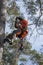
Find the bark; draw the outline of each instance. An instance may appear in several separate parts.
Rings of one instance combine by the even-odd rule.
[[[1,51],[0,53],[1,54],[0,57],[1,58],[0,60],[1,62],[2,56],[4,52],[3,41],[3,40],[5,37],[5,20],[6,22],[5,15],[5,10],[4,12],[5,8],[4,2],[7,0],[0,0],[0,47],[1,47],[3,47],[3,49],[1,50],[1,48],[0,49],[2,52],[3,51],[2,53]],[[14,65],[18,65],[17,62],[18,62],[18,58],[19,58],[17,54],[15,60],[12,61],[14,61]],[[3,65],[6,64],[7,65],[7,63],[4,63],[5,62],[3,58],[3,60]],[[0,62],[0,64],[1,64],[1,63]],[[11,63],[11,65],[12,65],[12,64]]]
[[[4,12],[5,8],[4,3],[3,1],[5,0],[0,0],[0,45],[2,43],[3,45],[3,40],[5,36],[5,10]]]
[[[4,0],[0,0],[0,51],[3,51],[2,45],[3,46],[3,40],[5,36],[5,21],[6,19],[5,19],[5,5],[4,5]],[[0,62],[2,58],[2,54],[3,52],[0,52]],[[2,48],[2,49],[1,49]]]

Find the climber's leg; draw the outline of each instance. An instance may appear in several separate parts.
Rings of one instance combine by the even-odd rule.
[[[13,34],[20,35],[21,34],[21,30],[19,29],[15,30],[11,33]]]

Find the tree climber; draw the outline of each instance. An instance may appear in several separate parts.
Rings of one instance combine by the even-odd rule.
[[[16,17],[15,22],[15,28],[17,28],[17,30],[15,30],[5,38],[4,43],[6,41],[10,43],[11,44],[12,44],[11,40],[13,39],[13,35],[16,34],[16,37],[20,38],[22,40],[27,36],[28,32],[28,28],[27,28],[28,26],[28,22],[21,17]],[[20,48],[22,51],[23,45],[23,43],[22,42]]]
[[[16,31],[14,29],[13,33],[16,33],[16,37],[23,38],[21,39],[25,38],[28,33],[28,28],[27,30],[28,24],[28,22],[22,18],[20,17],[16,17],[15,24],[15,29],[16,27],[18,32],[14,32]]]
[[[21,40],[21,44],[20,48],[22,51],[23,47],[23,42],[22,42],[25,37],[27,36],[28,32],[28,27],[27,29],[28,25],[28,22],[21,17],[16,17],[15,24],[15,29],[16,27],[18,32],[16,33],[16,37],[20,38]],[[14,30],[13,33],[15,32]]]

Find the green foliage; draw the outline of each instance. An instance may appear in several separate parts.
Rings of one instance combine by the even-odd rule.
[[[27,59],[26,58],[24,58],[23,57],[19,59],[19,56],[20,56],[21,52],[20,51],[17,52],[17,49],[18,49],[18,42],[19,42],[19,40],[14,40],[13,45],[11,46],[9,44],[8,46],[4,46],[3,60],[4,59],[4,62],[3,63],[6,64],[6,61],[7,61],[7,63],[10,63],[11,65],[13,64],[16,63],[16,55],[18,59],[21,61],[27,61]],[[41,59],[42,58],[42,55],[37,52],[36,50],[31,50],[32,47],[31,47],[30,43],[25,40],[26,42],[24,43],[25,44],[24,51],[22,52],[23,54],[30,55],[30,58],[32,61],[36,61],[40,65],[40,64],[43,65],[43,62],[39,62]],[[16,53],[17,53],[17,54]],[[17,55],[18,54],[18,55]]]
[[[36,3],[39,4],[40,4],[41,1],[40,0],[36,0]]]
[[[29,54],[30,50],[32,47],[29,42],[27,42],[25,43],[24,41],[25,47],[23,53],[27,55]],[[25,39],[25,41],[26,41],[26,40]]]
[[[32,47],[29,42],[26,42],[25,49],[31,49]]]
[[[36,50],[32,50],[31,49],[30,54],[36,54],[38,52]]]
[[[7,16],[5,17],[9,17],[5,20],[7,20],[7,23],[9,23],[10,30],[11,28],[13,30],[15,26],[14,23],[15,25],[15,17],[20,15],[18,7],[16,6],[16,2],[14,1],[7,0],[7,7],[6,5]]]
[[[3,59],[0,63],[0,65],[4,65]]]
[[[24,58],[22,58],[18,60],[22,61],[26,61],[28,60]]]
[[[19,15],[18,10],[17,12],[17,8],[15,8],[12,6],[11,8],[7,8],[7,11],[9,15],[17,15],[15,16]]]
[[[27,55],[29,54],[29,49],[26,49],[26,50],[22,52]]]
[[[13,2],[10,4],[11,6],[10,8],[8,5],[7,10],[8,15],[15,15],[15,16],[19,15],[18,8],[17,9],[16,4],[17,3]]]
[[[43,56],[40,54],[35,50],[31,50],[30,52],[31,58],[31,60],[36,62],[40,65],[41,64],[42,65],[43,64],[43,60],[40,59],[43,58]]]

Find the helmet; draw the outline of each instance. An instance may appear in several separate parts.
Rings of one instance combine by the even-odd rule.
[[[19,16],[22,20],[26,18],[22,15]]]

